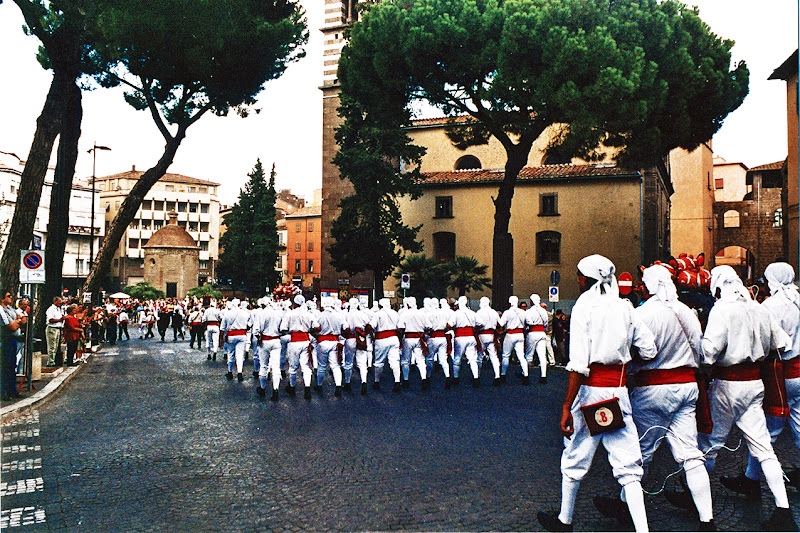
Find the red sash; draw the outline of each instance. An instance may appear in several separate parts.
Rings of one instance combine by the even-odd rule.
[[[432,331],[429,336],[431,338],[442,338],[446,337],[446,336],[444,331]]]
[[[325,335],[318,335],[317,337],[317,341],[320,342],[331,341],[338,342],[338,336],[334,335],[327,334]]]
[[[267,341],[276,340],[280,338],[280,337],[275,336],[261,335],[260,338],[261,341]]]
[[[397,336],[397,334],[395,330],[386,330],[384,331],[378,332],[376,335],[376,340],[379,339],[384,339]]]
[[[307,332],[291,332],[290,335],[290,342],[308,342],[309,340],[309,336]]]
[[[790,413],[787,398],[785,381],[784,364],[779,358],[771,358],[764,361],[761,367],[760,377],[763,382],[765,391],[764,394],[763,405],[765,414],[776,417],[788,417]]]
[[[783,361],[784,377],[786,379],[795,379],[800,378],[800,355],[791,359],[785,360]]]
[[[529,330],[532,332],[545,332],[545,327],[542,325],[533,325],[531,329]]]
[[[590,372],[589,376],[583,384],[588,386],[597,387],[621,387],[626,385],[627,379],[625,369],[625,365],[605,365],[593,362],[590,366]]]
[[[755,381],[761,379],[760,370],[761,366],[760,362],[755,363],[751,362],[745,362],[725,367],[716,365],[712,366],[712,378],[717,379],[731,381]]]
[[[468,336],[470,337],[474,335],[474,329],[471,327],[459,327],[455,328],[455,336],[458,337],[464,337]]]
[[[490,329],[486,330],[482,330],[480,333],[480,335],[489,335],[489,334],[493,335],[495,334],[495,330],[493,329]]]
[[[418,332],[408,332],[404,334],[404,337],[407,338],[411,339],[412,338],[420,338],[422,337],[422,333]]]
[[[506,332],[508,334],[521,334],[523,333],[523,329],[519,328],[514,328],[516,329],[511,329]]]
[[[690,367],[685,366],[683,367],[668,369],[658,369],[644,370],[640,371],[635,374],[635,386],[640,387],[658,385],[692,383],[696,383],[695,369]]]
[[[227,333],[229,337],[231,336],[235,336],[246,335],[246,330],[229,330]]]
[[[218,326],[219,324],[219,322],[217,321],[210,321],[205,324],[208,326]]]

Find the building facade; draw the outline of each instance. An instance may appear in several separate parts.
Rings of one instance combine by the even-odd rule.
[[[144,255],[143,275],[144,281],[164,292],[167,298],[183,298],[191,288],[195,287],[195,281],[199,276],[199,256],[200,248],[194,239],[182,226],[178,225],[178,212],[168,212],[169,222],[154,233],[142,247]]]
[[[308,291],[314,290],[314,280],[320,278],[322,247],[322,227],[321,206],[308,206],[285,216],[286,229],[286,241],[288,274],[292,283]]]
[[[714,241],[713,206],[715,198],[715,181],[713,157],[710,143],[704,143],[691,152],[683,149],[676,149],[671,151],[668,158],[670,176],[676,193],[671,198],[671,212],[670,229],[671,249],[675,255],[686,253],[696,256],[703,252],[708,259],[714,255]]]
[[[199,247],[199,269],[197,278],[189,288],[202,285],[215,278],[220,232],[220,205],[217,194],[218,183],[176,174],[167,173],[148,192],[120,243],[113,259],[110,274],[113,290],[144,281],[144,245],[156,232],[167,224],[169,211],[177,213],[177,224],[189,233]],[[130,171],[97,178],[101,207],[104,211],[104,217],[107,227],[111,223],[130,190],[143,173],[134,168]]]

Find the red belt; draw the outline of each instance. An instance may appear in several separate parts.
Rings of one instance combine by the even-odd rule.
[[[351,339],[355,338],[355,333],[349,331],[343,335],[345,339]]]
[[[246,335],[246,330],[230,330],[227,332],[228,336],[233,336]]]
[[[263,335],[263,333],[260,337],[260,340],[263,341],[267,341],[276,340],[280,338],[281,337],[275,336]]]
[[[331,341],[338,342],[338,337],[339,336],[326,334],[327,335],[318,335],[317,337],[317,341],[320,342]]]
[[[495,330],[493,329],[489,329],[485,330],[480,331],[480,335],[485,335],[490,334],[494,335],[495,334]]]
[[[397,336],[397,334],[395,330],[386,330],[384,331],[378,332],[376,335],[376,340],[379,339],[384,339]]]
[[[636,387],[658,385],[692,383],[696,383],[695,369],[687,366],[669,369],[660,369],[642,370],[636,373],[635,378]]]
[[[474,329],[471,327],[459,327],[455,328],[455,336],[458,337],[463,337],[467,336],[470,337],[474,336]]]
[[[408,332],[404,334],[405,339],[406,338],[420,338],[422,337],[422,333],[418,332]]]
[[[589,377],[585,380],[584,385],[596,387],[621,387],[626,385],[626,378],[625,365],[605,365],[593,362],[590,366],[590,372]]]
[[[731,381],[755,381],[761,379],[760,371],[761,367],[761,363],[745,362],[725,367],[716,365],[712,366],[712,377],[716,379]]]
[[[290,335],[290,342],[305,342],[309,341],[309,336],[307,332],[291,332]]]
[[[207,324],[205,325],[210,326],[218,326],[219,324],[219,322],[217,321],[210,321],[205,323]]]
[[[519,328],[514,328],[516,329],[511,329],[506,332],[508,334],[521,334],[523,333],[523,329]]]
[[[200,322],[192,322],[192,326],[200,326],[204,323]]]
[[[431,338],[445,338],[446,336],[445,332],[443,331],[432,331],[429,336]]]
[[[786,379],[795,379],[800,378],[800,356],[783,361],[784,377]]]
[[[545,332],[545,327],[542,325],[533,325],[530,330],[530,332]]]

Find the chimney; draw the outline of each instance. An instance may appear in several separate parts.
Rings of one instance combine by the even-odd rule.
[[[132,166],[132,172],[135,172],[136,170],[135,164],[133,165]]]
[[[172,225],[177,225],[177,220],[178,216],[177,212],[173,211],[168,212],[169,224]]]

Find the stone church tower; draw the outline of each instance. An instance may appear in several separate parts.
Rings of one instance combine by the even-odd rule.
[[[351,278],[347,273],[336,272],[330,263],[330,257],[327,251],[333,240],[330,233],[333,221],[338,217],[340,200],[353,193],[353,188],[349,181],[344,181],[339,178],[338,167],[331,162],[337,151],[337,146],[334,138],[336,129],[342,121],[336,112],[340,104],[339,94],[340,88],[337,76],[338,62],[342,48],[345,44],[344,31],[357,17],[356,6],[361,0],[325,0],[325,12],[322,30],[324,35],[323,52],[323,83],[321,88],[323,101],[322,184],[322,234],[321,239],[322,249],[320,286],[323,291],[328,290],[334,291],[340,289],[340,282],[349,279],[350,289],[370,289],[374,286],[371,273],[362,273]]]

